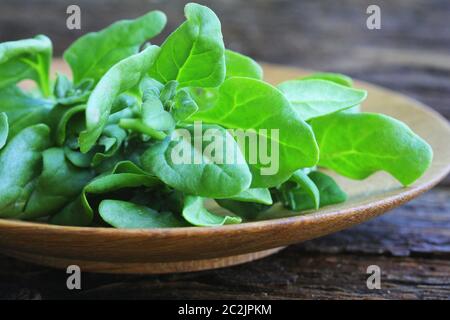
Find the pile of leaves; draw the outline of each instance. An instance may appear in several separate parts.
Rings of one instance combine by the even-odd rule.
[[[166,17],[162,12],[152,11],[137,19],[120,21],[99,32],[90,33],[78,39],[64,52],[64,59],[70,66],[73,78],[58,74],[54,80],[50,77],[52,42],[42,34],[33,38],[0,44],[0,217],[44,221],[59,225],[92,226],[109,225],[120,228],[153,228],[191,226],[214,226],[277,217],[270,209],[277,202],[290,209],[292,214],[346,201],[346,195],[331,177],[319,171],[317,167],[327,168],[352,179],[363,179],[377,171],[387,171],[403,185],[409,185],[421,176],[431,163],[432,151],[429,145],[401,122],[385,115],[359,112],[359,106],[367,96],[365,91],[353,88],[351,79],[341,74],[321,73],[281,83],[275,87],[263,81],[262,68],[249,57],[225,49],[219,19],[209,8],[192,3],[185,6],[186,19],[159,47],[148,42],[165,27]],[[203,122],[202,130],[214,129],[212,139],[229,135],[228,129],[253,130],[269,142],[276,142],[279,147],[279,169],[268,176],[261,171],[267,164],[263,160],[249,161],[250,153],[237,151],[235,163],[217,163],[201,152],[199,163],[175,163],[170,155],[181,144],[194,144],[193,140],[175,140],[172,133],[181,128],[196,135],[195,122]],[[228,214],[213,213],[204,206],[207,199],[215,200]],[[24,79],[31,79],[37,84],[34,90],[24,91],[17,86]],[[225,150],[236,149],[236,140],[226,139]],[[277,137],[271,134],[271,129],[278,129]],[[191,145],[194,154],[199,147]]]

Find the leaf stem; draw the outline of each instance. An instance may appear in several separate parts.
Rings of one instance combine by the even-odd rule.
[[[141,120],[137,119],[121,119],[119,123],[119,125],[121,128],[139,132],[147,135],[155,139],[160,140],[164,140],[167,136],[164,132],[158,131],[144,124]]]

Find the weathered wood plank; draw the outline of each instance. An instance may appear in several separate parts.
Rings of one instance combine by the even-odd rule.
[[[136,276],[83,274],[82,292],[69,292],[65,287],[66,275],[64,271],[35,266],[12,259],[0,256],[0,298],[25,298],[29,299],[50,298],[114,298],[127,297],[135,299],[144,298],[187,298],[192,299],[221,298],[228,299],[243,298],[250,299],[263,298],[316,299],[338,298],[397,299],[450,298],[450,201],[450,189],[439,188],[429,192],[405,206],[399,208],[386,215],[359,226],[329,236],[292,246],[276,255],[256,262],[230,268],[195,273],[155,276]],[[373,264],[380,266],[382,273],[382,290],[369,290],[366,286],[366,268]]]

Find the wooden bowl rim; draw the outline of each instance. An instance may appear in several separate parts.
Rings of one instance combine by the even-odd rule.
[[[383,207],[387,210],[405,203],[410,200],[427,191],[444,179],[450,171],[450,163],[447,163],[440,172],[430,179],[420,184],[409,187],[405,187],[403,191],[376,201],[346,209],[338,209],[327,212],[317,211],[302,215],[237,224],[212,227],[186,227],[170,228],[148,229],[143,228],[137,229],[120,229],[105,227],[86,227],[53,225],[44,223],[4,219],[0,218],[0,228],[34,229],[32,231],[46,231],[64,234],[91,235],[97,235],[102,234],[106,236],[122,235],[129,237],[186,237],[194,235],[202,236],[209,235],[231,235],[250,230],[254,231],[264,229],[280,227],[284,225],[311,223],[318,221],[325,218],[330,218],[343,215],[350,217],[371,209]],[[362,85],[367,88],[372,88],[404,99],[426,111],[429,116],[434,118],[435,121],[443,122],[450,133],[450,125],[444,117],[433,109],[414,99],[389,89],[362,81],[358,80],[354,82],[358,85]],[[263,65],[292,71],[295,67],[286,66],[264,63]]]

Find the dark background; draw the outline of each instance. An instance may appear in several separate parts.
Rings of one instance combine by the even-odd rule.
[[[70,292],[65,288],[65,272],[35,266],[0,256],[0,297],[7,298],[271,298],[402,298],[412,299],[433,298],[450,299],[450,184],[448,178],[431,192],[388,214],[357,227],[326,237],[290,247],[279,254],[256,262],[226,269],[186,274],[158,276],[84,275],[81,292]],[[226,45],[230,48],[248,54],[258,60],[320,70],[341,72],[402,92],[431,106],[450,119],[450,0],[360,0],[306,0],[223,0],[200,2],[211,7],[221,18]],[[0,41],[27,38],[40,33],[48,34],[53,41],[56,55],[60,56],[65,48],[75,39],[86,32],[98,30],[119,19],[134,18],[150,10],[159,9],[167,13],[169,21],[164,37],[183,20],[183,5],[186,1],[162,1],[50,0],[44,1],[0,0]],[[372,264],[378,264],[382,270],[382,290],[368,290],[366,286],[366,267]],[[69,4],[79,4],[82,15],[82,29],[70,31],[66,27],[66,9]],[[366,9],[371,3],[381,6],[381,30],[367,30],[366,25]],[[160,44],[162,37],[154,41]]]

